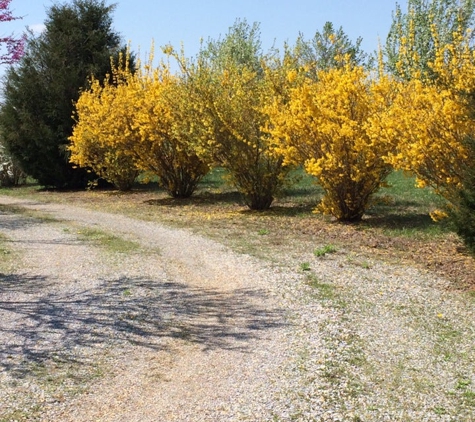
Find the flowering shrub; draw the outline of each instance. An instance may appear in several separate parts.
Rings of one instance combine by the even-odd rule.
[[[213,100],[209,105],[209,112],[205,118],[207,122],[208,136],[207,148],[216,161],[229,171],[231,180],[243,197],[249,208],[255,210],[263,210],[268,209],[284,184],[290,167],[283,164],[283,155],[274,151],[273,146],[274,140],[263,128],[268,118],[262,109],[269,99],[270,93],[267,80],[249,68],[241,68],[229,66],[225,71],[212,75],[212,91],[209,97]]]
[[[276,150],[285,155],[287,163],[302,163],[309,174],[316,176],[325,193],[324,197],[317,210],[335,216],[338,220],[352,222],[360,220],[368,206],[372,194],[378,190],[391,170],[391,166],[382,159],[393,149],[392,143],[371,136],[372,128],[378,117],[390,104],[394,95],[394,84],[388,79],[373,80],[363,68],[348,66],[337,69],[332,69],[317,72],[316,77],[308,80],[291,90],[288,102],[284,103],[276,99],[273,105],[267,108],[270,119],[269,131],[279,142]],[[289,77],[294,80],[296,72],[290,72]]]
[[[194,61],[185,59],[183,53],[179,56],[170,45],[163,51],[178,60],[187,88],[187,106],[190,111],[188,120],[198,134],[195,138],[200,156],[212,158],[214,164],[227,168],[230,181],[241,194],[248,207],[253,210],[264,210],[268,209],[285,184],[290,167],[283,165],[283,156],[275,151],[273,138],[264,130],[268,117],[264,110],[275,90],[274,81],[266,77],[265,66],[277,57],[270,55],[264,56],[260,47],[258,25],[249,26],[245,21],[237,21],[224,38],[217,41],[209,41]]]
[[[77,105],[77,123],[70,141],[71,161],[81,166],[89,166],[100,175],[120,187],[128,187],[137,174],[137,170],[143,170],[158,176],[159,182],[172,197],[187,197],[191,195],[200,179],[208,172],[209,166],[205,161],[198,157],[190,140],[193,136],[193,131],[188,125],[189,120],[183,115],[184,109],[179,107],[186,99],[182,94],[180,80],[172,76],[165,68],[153,69],[149,66],[134,74],[126,68],[122,70],[119,65],[114,71],[112,83],[93,81],[91,90],[82,93]]]
[[[1,54],[0,55],[0,64],[7,64],[11,65],[19,61],[24,54],[24,47],[26,40],[26,36],[24,36],[17,38],[12,35],[0,37],[0,45],[4,45],[7,51]],[[19,17],[15,17],[12,12],[9,8],[10,6],[11,0],[0,0],[0,22],[9,22],[13,20],[22,19]]]
[[[469,111],[465,102],[452,91],[433,84],[427,85],[418,80],[413,80],[404,84],[392,105],[373,126],[373,136],[396,144],[397,148],[386,155],[385,159],[396,168],[411,172],[417,176],[417,186],[422,187],[429,186],[450,201],[463,184],[463,168],[466,164],[469,157],[469,152],[464,141],[473,131],[473,121],[469,117]]]
[[[139,136],[134,131],[130,131],[130,122],[133,118],[133,110],[128,107],[127,100],[131,99],[125,85],[121,84],[116,86],[108,84],[102,85],[95,79],[92,83],[91,89],[82,93],[76,105],[76,113],[77,123],[70,138],[71,144],[69,148],[71,153],[70,161],[82,167],[91,168],[99,176],[112,183],[120,190],[130,190],[138,174],[138,169],[133,158],[124,147],[125,142],[135,142]]]

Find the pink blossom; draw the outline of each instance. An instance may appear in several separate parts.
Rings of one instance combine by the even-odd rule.
[[[26,36],[24,36],[17,38],[12,35],[8,36],[0,37],[0,46],[3,45],[6,52],[2,54],[0,52],[0,64],[12,64],[18,61],[23,56]],[[11,0],[0,0],[0,22],[7,22],[18,19],[21,19],[21,17],[15,17],[9,9]]]

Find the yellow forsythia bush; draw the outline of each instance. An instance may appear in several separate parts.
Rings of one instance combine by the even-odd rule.
[[[130,122],[133,118],[134,110],[130,107],[133,102],[125,85],[101,85],[98,80],[92,80],[90,89],[81,93],[76,105],[76,113],[75,117],[77,122],[70,138],[70,161],[81,167],[91,168],[99,176],[112,183],[120,190],[127,190],[131,188],[138,174],[138,169],[133,158],[124,147],[124,137],[134,138],[128,142],[136,142],[137,134],[130,130]]]
[[[411,172],[417,176],[417,185],[421,187],[430,186],[448,200],[462,186],[462,167],[468,158],[468,151],[464,141],[473,129],[473,122],[469,117],[468,110],[464,101],[450,90],[445,89],[433,84],[426,85],[417,79],[404,84],[392,105],[375,123],[372,128],[374,137],[397,145],[396,150],[389,152],[385,158],[390,163],[396,168]]]
[[[137,109],[134,121],[133,127],[140,135],[138,142],[128,147],[134,154],[137,164],[141,169],[154,174],[158,177],[160,182],[170,195],[174,197],[190,197],[195,190],[199,181],[209,172],[209,160],[203,155],[198,155],[198,141],[201,135],[201,127],[194,124],[195,117],[194,108],[190,106],[184,81],[177,77],[170,74],[168,68],[164,67],[153,70],[148,66],[144,74],[135,76],[129,83],[132,89],[138,92],[136,105]]]
[[[375,79],[361,67],[348,65],[343,67],[318,72],[315,78],[309,79],[291,90],[288,101],[284,103],[277,98],[267,109],[270,119],[268,130],[279,142],[276,150],[285,155],[287,162],[299,164],[303,164],[307,172],[316,177],[324,190],[325,194],[317,210],[334,216],[340,221],[354,222],[361,219],[368,206],[372,194],[378,190],[391,170],[391,166],[382,159],[393,149],[393,144],[385,139],[371,136],[373,124],[381,113],[390,105],[395,94],[395,83],[385,78]],[[288,73],[291,79],[295,79],[295,71]]]
[[[257,210],[264,210],[270,207],[273,201],[285,183],[286,177],[289,171],[289,166],[283,166],[283,155],[274,153],[272,147],[273,139],[262,128],[267,120],[267,116],[263,111],[263,107],[269,100],[271,92],[264,77],[259,75],[253,70],[246,68],[239,68],[230,66],[227,70],[214,76],[216,80],[213,105],[214,117],[218,121],[219,133],[213,137],[210,146],[219,162],[229,170],[231,180],[238,189],[250,209]]]
[[[249,208],[255,210],[267,210],[284,185],[290,168],[283,165],[283,155],[274,153],[273,140],[263,128],[269,117],[263,110],[273,94],[273,88],[265,77],[263,70],[255,70],[248,64],[238,64],[229,59],[223,67],[215,67],[209,62],[202,60],[195,64],[187,63],[182,57],[175,55],[184,70],[186,84],[188,91],[188,106],[193,112],[193,125],[200,129],[199,146],[200,155],[211,157],[214,163],[225,168],[228,172],[230,181],[238,190]]]
[[[77,104],[77,122],[70,140],[71,161],[81,166],[91,167],[106,179],[113,181],[117,174],[124,174],[128,171],[139,169],[156,175],[160,183],[172,197],[188,197],[193,193],[199,181],[209,170],[209,164],[197,155],[193,141],[198,137],[190,122],[190,110],[187,106],[187,99],[180,79],[171,75],[167,67],[153,68],[148,64],[134,74],[119,64],[112,75],[113,83],[104,82],[103,86],[97,81],[93,81],[91,90],[82,93]]]
[[[454,33],[452,44],[439,45],[437,33],[433,32],[435,43],[435,60],[428,64],[432,79],[414,71],[411,81],[401,84],[401,88],[391,107],[383,114],[375,126],[374,137],[382,137],[388,142],[394,142],[397,146],[396,150],[388,154],[387,161],[396,168],[406,170],[416,175],[418,187],[429,186],[451,203],[456,204],[467,173],[473,165],[475,152],[468,141],[475,138],[475,121],[473,113],[473,105],[475,90],[475,52],[471,46],[470,33]]]

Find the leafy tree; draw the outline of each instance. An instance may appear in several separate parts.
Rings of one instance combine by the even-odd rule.
[[[20,60],[23,54],[24,50],[25,37],[16,37],[12,35],[0,37],[0,45],[4,46],[7,51],[0,55],[0,64],[13,64]],[[15,17],[10,9],[10,4],[12,0],[0,0],[0,22],[8,22],[13,20],[22,19],[19,17]]]
[[[335,216],[339,221],[356,222],[361,219],[369,204],[372,194],[376,192],[392,169],[382,158],[393,148],[391,142],[372,137],[372,127],[379,120],[379,116],[391,103],[394,93],[392,82],[383,76],[380,81],[369,78],[369,73],[359,66],[346,65],[345,67],[318,71],[316,78],[308,78],[303,84],[291,89],[288,103],[276,100],[273,105],[267,108],[270,118],[270,132],[279,142],[278,151],[285,155],[287,162],[303,165],[309,174],[316,176],[325,193],[317,210]],[[291,71],[288,76],[292,81],[296,76],[296,71]]]
[[[7,72],[4,90],[4,100],[0,113],[0,124],[3,129],[5,144],[10,153],[27,173],[35,178],[44,186],[60,188],[85,186],[91,175],[84,170],[75,168],[69,162],[67,148],[73,125],[73,103],[78,100],[80,88],[87,86],[88,79],[92,74],[101,79],[110,69],[110,57],[120,50],[120,37],[112,28],[112,13],[115,7],[106,5],[104,1],[96,0],[75,0],[71,3],[61,5],[55,4],[48,10],[44,33],[36,37],[31,33],[27,36],[25,54],[18,64]]]
[[[325,22],[322,32],[317,31],[311,40],[305,40],[303,34],[300,34],[294,47],[293,52],[300,66],[309,68],[308,74],[315,76],[317,70],[321,70],[345,66],[346,63],[352,63],[356,65],[362,65],[367,61],[367,56],[361,49],[362,38],[360,36],[354,44],[345,33],[342,27],[335,29],[331,22]]]
[[[454,40],[454,34],[463,33],[475,24],[475,0],[408,0],[407,13],[402,12],[400,5],[396,4],[396,9],[393,15],[393,21],[386,42],[384,50],[386,57],[386,67],[389,72],[405,80],[409,80],[415,77],[433,80],[436,76],[430,64],[435,60],[437,45],[450,45]]]
[[[263,210],[268,209],[284,184],[289,168],[283,165],[283,157],[273,149],[274,141],[263,128],[268,118],[262,108],[270,100],[273,89],[268,82],[264,62],[270,59],[262,53],[258,23],[251,26],[244,21],[237,21],[223,39],[208,41],[194,62],[186,59],[169,50],[180,62],[188,91],[189,105],[195,108],[194,115],[200,116],[198,120],[204,128],[205,134],[200,140],[202,154],[211,156],[215,163],[226,168],[229,172],[231,180],[243,197],[249,208],[255,210]]]

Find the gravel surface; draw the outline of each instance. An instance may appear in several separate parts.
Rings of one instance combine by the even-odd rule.
[[[473,301],[466,294],[448,291],[446,282],[431,273],[374,260],[343,250],[317,258],[308,245],[296,244],[294,254],[280,255],[278,249],[268,261],[234,253],[223,245],[191,233],[118,215],[63,205],[46,204],[0,196],[0,204],[21,207],[29,212],[0,211],[0,233],[7,237],[4,246],[10,252],[0,266],[0,314],[2,342],[0,348],[0,421],[87,421],[475,421],[475,338]],[[133,249],[123,252],[86,240],[91,229],[137,243]],[[301,262],[309,263],[304,272]]]

